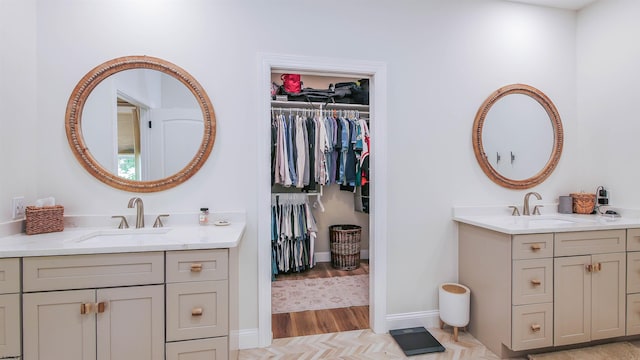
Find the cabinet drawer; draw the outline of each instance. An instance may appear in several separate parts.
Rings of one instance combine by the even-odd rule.
[[[605,230],[601,231],[592,231],[557,233],[555,233],[554,250],[555,256],[588,255],[592,254],[616,252],[621,252],[626,250],[626,230]]]
[[[21,337],[20,298],[20,294],[7,294],[3,295],[0,295],[0,358],[19,356],[21,353]]]
[[[25,292],[35,291],[73,289],[152,284],[159,284],[164,282],[164,252],[146,252],[137,253],[55,256],[23,258],[23,280]]]
[[[173,251],[167,253],[166,257],[167,277],[167,283],[177,282],[194,281],[225,280],[228,276],[228,249],[216,249],[214,250]]]
[[[640,229],[628,229],[627,232],[627,251],[640,251]]]
[[[538,304],[517,306],[512,306],[512,345],[511,349],[516,351],[553,346],[553,303]]]
[[[553,258],[546,259],[518,260],[513,261],[513,292],[512,297],[513,305],[520,305],[549,302],[553,302]]]
[[[531,259],[538,258],[553,257],[553,233],[547,233],[545,234],[538,234],[516,235],[513,236],[512,245],[512,259],[516,260],[519,259]]]
[[[631,294],[627,296],[627,301],[626,324],[626,334],[627,336],[640,334],[640,294]]]
[[[640,293],[640,252],[628,252],[627,255],[627,287],[626,292],[630,294],[633,293]]]
[[[166,360],[228,360],[228,337],[219,337],[217,338],[205,339],[186,341],[175,342],[166,344]]]
[[[20,291],[20,260],[17,258],[5,258],[0,260],[0,294],[17,293]]]
[[[215,281],[176,283],[166,284],[167,308],[166,320],[167,334],[167,341],[175,341],[228,335],[228,280],[223,280]]]

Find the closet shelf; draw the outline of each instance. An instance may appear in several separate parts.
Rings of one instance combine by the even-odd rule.
[[[318,109],[321,107],[324,109],[348,110],[369,111],[369,105],[356,104],[336,103],[307,102],[293,101],[278,101],[274,100],[270,102],[272,107],[285,108],[299,108]]]

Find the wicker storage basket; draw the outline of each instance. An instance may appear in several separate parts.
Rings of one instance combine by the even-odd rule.
[[[333,268],[341,270],[353,270],[359,267],[360,255],[361,227],[356,225],[332,225],[330,228],[330,240],[331,260]]]
[[[64,207],[60,205],[46,207],[27,206],[25,210],[26,220],[26,234],[29,235],[53,232],[59,232],[64,230],[64,220],[63,222]]]
[[[573,200],[572,208],[574,213],[583,214],[591,214],[595,208],[596,196],[595,194],[585,193],[573,193],[569,195],[571,196]]]

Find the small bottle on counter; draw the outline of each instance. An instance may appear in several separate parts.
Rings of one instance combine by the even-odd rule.
[[[199,220],[199,224],[202,225],[208,225],[209,219],[209,209],[207,208],[200,208]]]

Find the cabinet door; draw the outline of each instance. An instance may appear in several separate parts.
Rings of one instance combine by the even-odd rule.
[[[229,359],[228,354],[228,337],[219,337],[214,338],[186,341],[174,342],[166,344],[166,360],[225,360]]]
[[[633,252],[627,252],[627,294],[636,293],[640,293],[640,251]]]
[[[591,265],[591,256],[574,256],[570,257],[554,258],[554,346],[565,345],[589,341],[591,337],[591,277],[585,266]]]
[[[76,291],[65,291],[23,294],[23,312],[24,360],[96,360],[95,344],[96,339],[95,326],[95,315],[90,311],[81,311],[83,304],[93,304],[95,300],[95,290],[80,290]]]
[[[517,306],[513,306],[512,341],[512,345],[511,349],[515,351],[553,346],[552,325],[553,303],[547,303]]]
[[[97,290],[97,304],[104,304],[104,308],[97,311],[97,360],[151,360],[164,359],[164,285],[155,285],[153,286],[144,286],[102,289]]]
[[[20,294],[6,294],[4,295],[0,295],[0,358],[19,356],[20,354],[20,338],[21,331],[20,316]]]
[[[520,305],[551,302],[553,301],[553,258],[545,259],[519,260],[513,261],[513,270],[512,301],[513,305]]]
[[[167,284],[167,341],[175,341],[219,336],[228,335],[228,280],[218,281],[190,282]]]
[[[627,310],[626,327],[627,329],[626,334],[627,336],[640,334],[640,294],[631,294],[627,296]]]
[[[595,269],[591,272],[592,294],[592,329],[591,340],[595,340],[615,337],[625,335],[625,312],[626,298],[625,294],[626,274],[626,253],[613,253],[609,254],[604,254],[592,255],[592,263]]]

